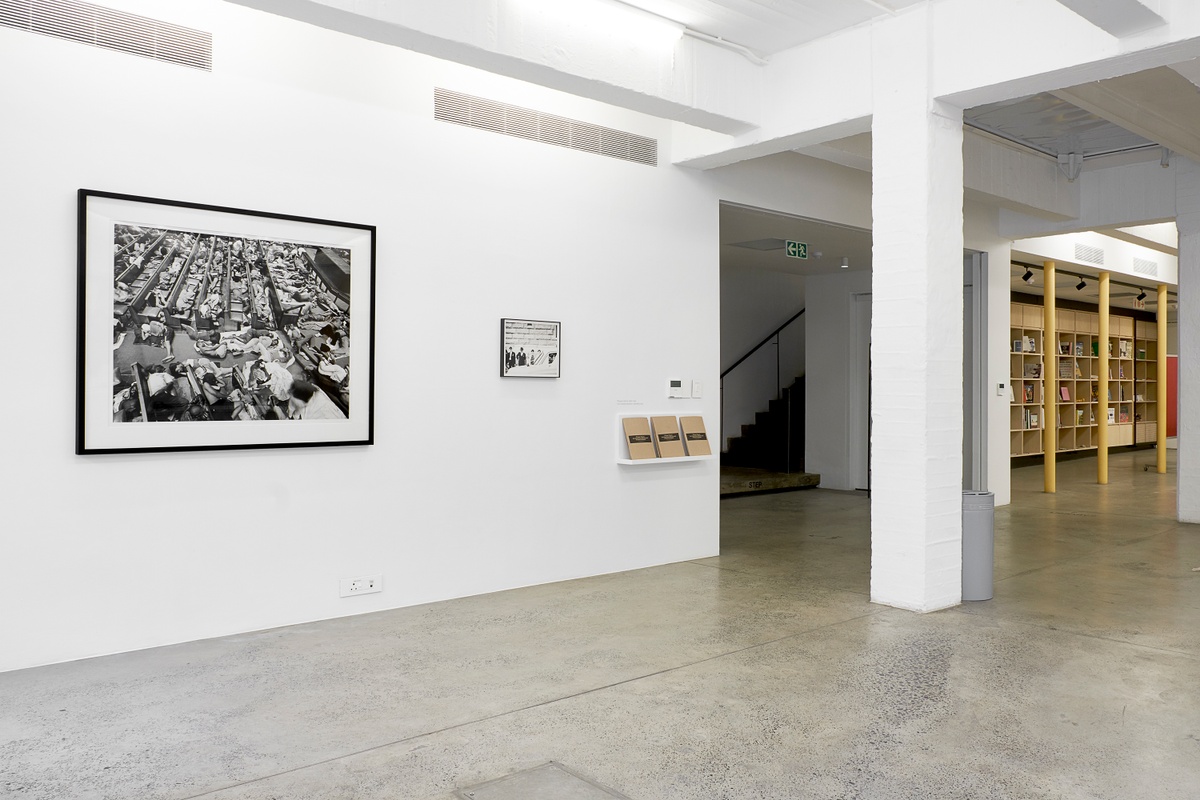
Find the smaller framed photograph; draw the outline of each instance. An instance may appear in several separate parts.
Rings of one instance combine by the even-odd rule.
[[[561,323],[554,321],[501,318],[500,377],[557,378],[561,377]]]

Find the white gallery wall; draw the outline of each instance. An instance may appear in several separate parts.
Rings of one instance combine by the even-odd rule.
[[[702,413],[712,430],[717,426],[719,357],[718,201],[724,199],[785,211],[859,224],[870,200],[861,178],[843,182],[841,169],[796,155],[704,173],[669,166],[667,155],[675,124],[210,0],[110,0],[110,5],[214,32],[214,72],[208,73],[0,28],[0,101],[5,111],[0,227],[23,300],[10,305],[10,329],[26,333],[34,349],[19,356],[21,390],[4,393],[3,555],[0,567],[0,670],[395,607],[713,555],[718,551],[718,469],[716,461],[634,468],[615,464],[617,413]],[[78,457],[73,454],[76,192],[79,187],[378,225],[375,447]],[[654,168],[433,121],[435,85],[660,138],[663,164]],[[562,379],[522,381],[498,378],[499,319],[506,315],[563,322]],[[384,592],[341,600],[339,578],[382,574]],[[666,400],[666,377],[701,380],[710,390],[697,400]]]

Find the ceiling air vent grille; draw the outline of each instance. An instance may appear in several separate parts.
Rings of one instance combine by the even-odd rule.
[[[1158,270],[1159,266],[1157,262],[1139,258],[1133,258],[1133,267],[1135,272],[1149,276],[1158,276]]]
[[[651,166],[657,166],[657,140],[626,132],[435,87],[435,119],[544,143],[602,155]]]
[[[1075,249],[1075,259],[1078,261],[1084,261],[1095,264],[1104,265],[1105,254],[1103,248],[1076,243],[1074,247]]]
[[[0,26],[13,28],[208,71],[212,71],[212,34],[147,17],[74,0],[0,0]]]

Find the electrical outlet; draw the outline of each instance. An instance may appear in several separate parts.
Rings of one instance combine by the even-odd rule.
[[[345,597],[357,595],[381,592],[383,589],[382,576],[371,576],[369,577],[347,578],[340,580],[340,596]]]

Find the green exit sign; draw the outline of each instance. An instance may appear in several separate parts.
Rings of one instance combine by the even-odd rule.
[[[785,240],[785,252],[787,256],[793,258],[808,259],[808,244],[804,242]]]

